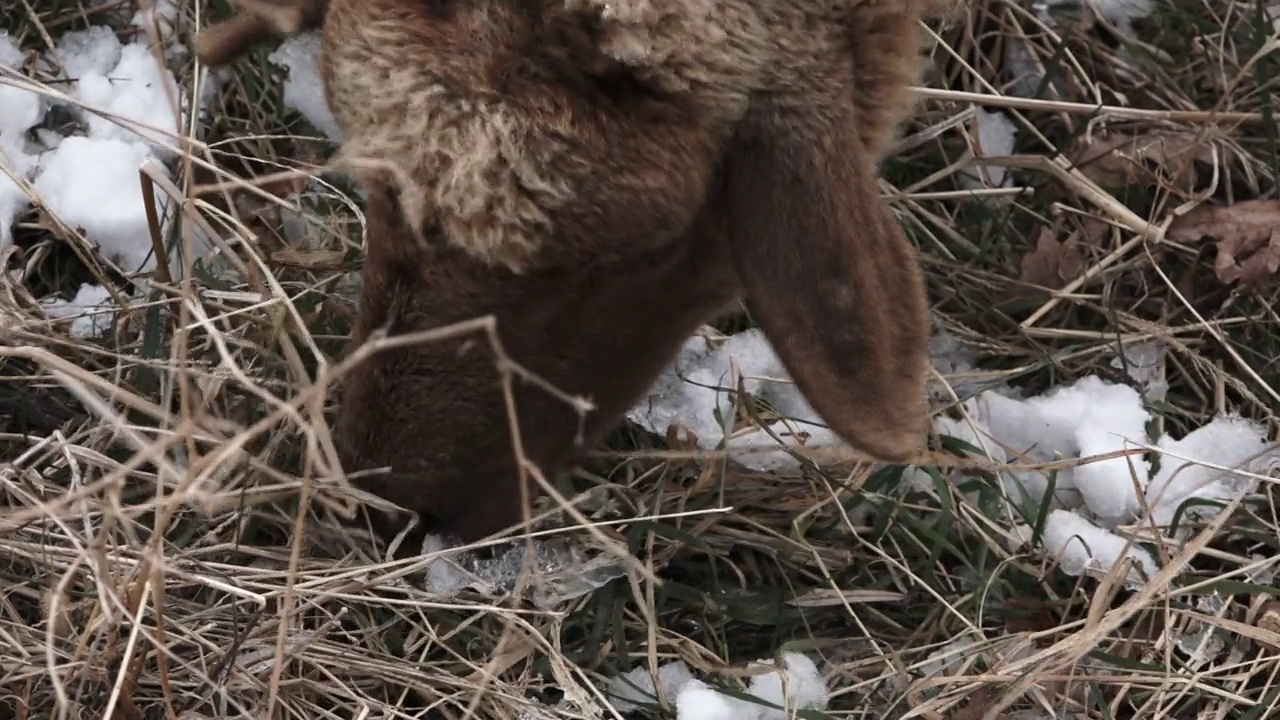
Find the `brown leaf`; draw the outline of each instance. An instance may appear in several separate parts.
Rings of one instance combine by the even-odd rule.
[[[1026,254],[1020,262],[1020,279],[1025,283],[1051,289],[1059,289],[1080,276],[1085,270],[1084,255],[1078,242],[1059,240],[1057,231],[1051,227],[1044,227],[1039,232],[1035,248]]]
[[[1215,272],[1219,279],[1225,283],[1237,282],[1246,286],[1258,286],[1273,276],[1280,267],[1280,227],[1270,235],[1265,244],[1243,260],[1239,260],[1240,254],[1232,249],[1228,243],[1223,242],[1219,243],[1219,251],[1215,261]]]
[[[1280,634],[1280,600],[1274,599],[1265,600],[1257,614],[1255,623],[1258,627],[1271,632]]]
[[[1193,243],[1209,238],[1216,242],[1217,253],[1214,263],[1215,274],[1222,283],[1254,286],[1274,276],[1280,268],[1280,199],[1243,201],[1229,206],[1200,205],[1171,223],[1166,234],[1170,240]]]
[[[1216,238],[1232,236],[1243,236],[1254,238],[1253,242],[1261,242],[1271,234],[1280,223],[1280,200],[1270,199],[1259,199],[1239,202],[1228,206],[1202,204],[1174,220],[1168,228],[1167,237],[1176,241],[1195,242],[1206,236]]]
[[[1167,131],[1129,135],[1121,133],[1102,133],[1080,138],[1069,153],[1069,157],[1084,175],[1100,185],[1127,186],[1157,183],[1162,179],[1180,189],[1189,190],[1193,187],[1195,178],[1195,162],[1212,163],[1215,159],[1211,139],[1192,132]]]
[[[993,703],[993,692],[988,686],[981,686],[968,696],[968,700],[964,705],[953,713],[952,720],[980,720]]]

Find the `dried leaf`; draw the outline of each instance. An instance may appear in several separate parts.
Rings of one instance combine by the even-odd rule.
[[[1258,627],[1273,634],[1280,634],[1280,600],[1270,599],[1263,603],[1257,615],[1256,624]]]
[[[1137,135],[1102,133],[1080,139],[1070,152],[1070,158],[1083,174],[1100,185],[1119,186],[1150,184],[1162,181],[1188,191],[1195,185],[1195,162],[1211,164],[1215,158],[1210,138],[1191,132],[1150,132]]]
[[[1025,283],[1051,289],[1059,289],[1079,277],[1084,272],[1085,266],[1084,255],[1078,242],[1070,240],[1059,240],[1057,231],[1050,227],[1044,227],[1039,233],[1035,248],[1023,257],[1020,264],[1020,279]]]
[[[1167,232],[1167,237],[1174,241],[1194,243],[1209,237],[1216,242],[1217,253],[1214,263],[1215,274],[1222,283],[1239,283],[1246,286],[1254,286],[1274,276],[1280,268],[1280,199],[1243,201],[1229,206],[1201,205],[1173,221]]]
[[[1202,204],[1173,221],[1167,231],[1167,238],[1185,242],[1196,242],[1207,236],[1219,239],[1238,236],[1251,239],[1252,243],[1262,243],[1280,224],[1280,200],[1270,199],[1241,201],[1229,206]]]

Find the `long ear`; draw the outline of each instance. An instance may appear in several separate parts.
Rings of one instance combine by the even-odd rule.
[[[320,27],[327,11],[328,0],[237,0],[238,11],[236,15],[206,28],[189,40],[192,51],[201,61],[213,68],[233,62],[260,43],[279,37],[288,37]]]
[[[885,460],[904,460],[923,445],[927,424],[926,380],[929,321],[923,279],[915,251],[878,193],[870,157],[859,134],[852,93],[830,94],[839,100],[798,112],[767,99],[756,101],[726,158],[727,203],[734,261],[746,292],[747,305],[801,391],[820,416],[850,445]]]
[[[275,35],[274,29],[268,20],[255,14],[242,13],[207,27],[190,38],[189,45],[193,54],[202,62],[211,67],[218,67],[232,63],[258,44],[272,39]]]

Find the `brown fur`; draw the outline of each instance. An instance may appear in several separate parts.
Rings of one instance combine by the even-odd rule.
[[[920,73],[923,38],[916,25],[933,0],[331,0],[324,23],[324,74],[331,107],[343,130],[345,157],[396,171],[356,173],[370,192],[364,288],[353,346],[381,327],[396,335],[493,313],[508,355],[562,390],[593,400],[581,445],[575,411],[542,390],[515,382],[524,453],[548,476],[576,460],[640,397],[696,327],[743,298],[813,408],[850,444],[888,460],[904,460],[924,441],[927,320],[923,281],[913,250],[876,190],[875,168],[910,108],[906,87]],[[486,342],[480,337],[385,351],[362,363],[345,381],[336,437],[347,472],[389,466],[390,473],[361,483],[467,541],[518,523],[524,511],[498,375]]]
[[[459,249],[435,242],[416,266],[398,260],[399,244],[410,242],[410,230],[397,216],[394,197],[383,188],[370,197],[367,213],[370,224],[360,319],[352,340],[357,344],[380,326],[393,334],[436,327],[493,313],[507,354],[561,390],[593,398],[596,408],[582,425],[574,409],[540,389],[517,379],[514,386],[525,456],[546,473],[565,466],[582,449],[595,443],[644,392],[698,325],[733,302],[738,291],[721,222],[694,225],[699,241],[630,255],[627,259],[521,275],[479,263]],[[424,513],[466,541],[518,524],[522,516],[518,475],[501,388],[490,347],[482,335],[381,352],[363,363],[346,381],[336,433],[346,470],[391,466],[390,474],[370,478],[364,486],[404,507]],[[662,321],[641,321],[639,313]],[[581,429],[584,445],[574,443]]]
[[[599,52],[586,20],[557,8],[559,2],[405,2],[401,0],[335,0],[324,26],[325,80],[334,114],[343,130],[345,159],[391,164],[411,183],[399,189],[415,198],[425,193],[441,238],[484,263],[496,263],[518,273],[577,264],[662,247],[684,231],[694,219],[730,125],[712,121],[691,96],[672,96],[635,80],[622,63]],[[411,226],[425,220],[410,214]]]
[[[888,459],[903,459],[926,433],[927,404],[923,393],[927,364],[920,345],[927,339],[928,319],[923,302],[924,288],[914,251],[883,203],[849,201],[877,195],[870,155],[856,132],[832,130],[841,126],[855,127],[851,105],[838,102],[811,107],[803,125],[790,119],[780,122],[772,101],[761,101],[753,110],[726,162],[726,209],[734,262],[744,287],[748,307],[802,393],[831,427],[864,451]],[[818,138],[805,126],[826,126]],[[778,124],[792,128],[792,134],[776,132]],[[779,238],[795,238],[797,242],[779,242]],[[832,87],[848,87],[848,79]]]

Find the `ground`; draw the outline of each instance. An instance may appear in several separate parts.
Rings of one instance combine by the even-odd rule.
[[[1280,605],[1273,596],[1280,544],[1274,485],[1280,248],[1279,149],[1274,102],[1280,82],[1280,4],[1263,0],[958,1],[932,28],[939,41],[918,110],[884,169],[883,191],[921,252],[939,330],[934,345],[937,446],[916,466],[882,466],[814,452],[748,454],[810,410],[777,376],[776,360],[739,316],[707,332],[720,347],[689,343],[681,372],[724,381],[733,359],[749,394],[717,395],[667,374],[604,449],[559,485],[596,523],[595,531],[547,534],[533,547],[543,583],[528,586],[523,543],[486,560],[436,543],[403,559],[338,520],[355,502],[340,480],[317,474],[331,400],[319,391],[341,366],[361,255],[360,198],[340,175],[322,171],[335,146],[305,93],[306,45],[264,46],[211,81],[174,38],[230,11],[224,2],[181,4],[138,15],[144,0],[29,0],[0,7],[0,245],[6,262],[0,304],[0,717],[269,717],[611,718],[631,707],[604,694],[656,670],[665,693],[633,718],[774,718],[763,707],[726,696],[783,699],[779,680],[753,661],[787,667],[788,691],[812,718],[1267,718],[1280,703]],[[735,430],[727,441],[715,413],[728,411]],[[811,425],[809,445],[832,439]]]

